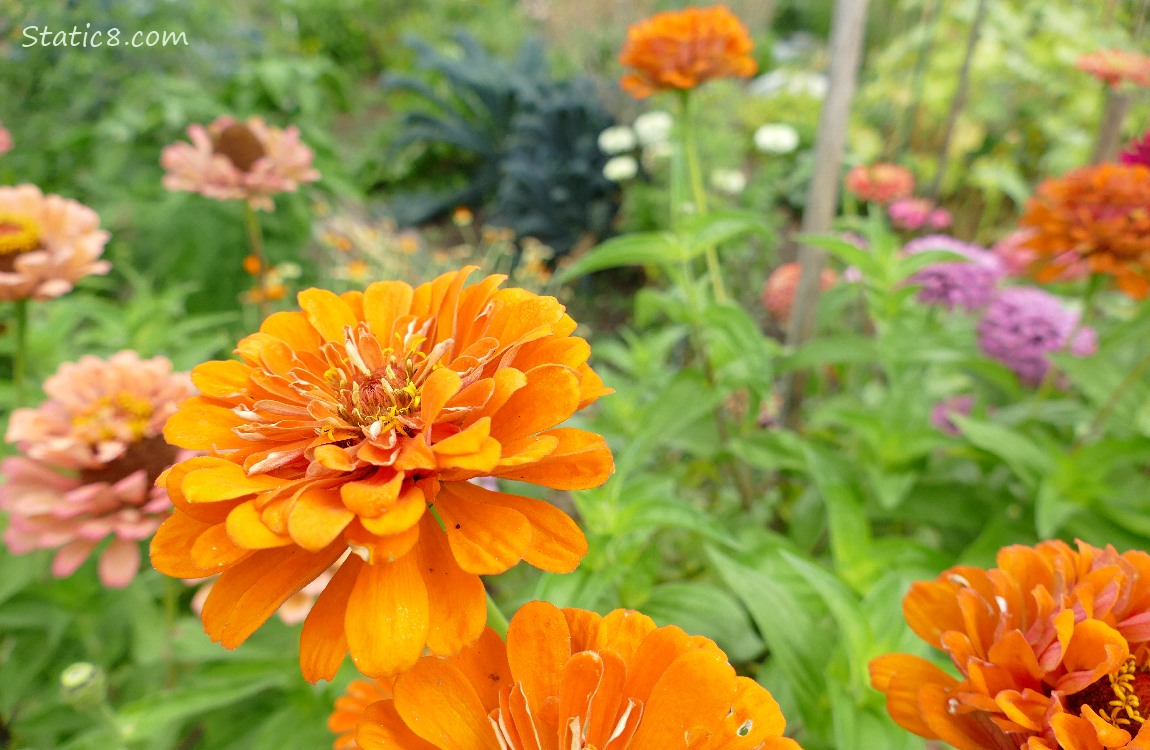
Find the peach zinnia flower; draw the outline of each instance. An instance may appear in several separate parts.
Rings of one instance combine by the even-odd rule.
[[[771,693],[750,678],[736,675],[725,654],[709,638],[690,636],[675,626],[657,628],[650,618],[635,611],[617,610],[605,616],[578,609],[562,609],[544,602],[530,602],[512,618],[505,645],[490,628],[477,643],[451,658],[426,656],[394,682],[394,697],[370,705],[360,722],[356,740],[366,750],[398,748],[497,750],[526,750],[530,748],[598,748],[602,750],[660,750],[689,747],[693,750],[800,750],[795,741],[782,736],[786,721]]]
[[[567,491],[598,486],[614,471],[610,451],[600,435],[556,426],[609,390],[587,364],[588,342],[571,335],[576,325],[556,300],[517,289],[498,290],[503,276],[492,276],[464,289],[471,267],[413,289],[402,282],[379,282],[341,296],[315,288],[298,294],[302,312],[276,312],[237,346],[241,361],[208,362],[193,370],[193,379],[204,395],[186,401],[164,430],[171,444],[212,453],[181,463],[163,478],[177,513],[161,527],[152,544],[152,563],[165,574],[186,578],[221,574],[205,605],[202,619],[209,635],[230,649],[239,645],[287,599],[352,549],[306,619],[301,642],[301,670],[310,681],[332,678],[349,649],[360,672],[377,678],[410,668],[427,647],[437,654],[451,654],[478,638],[487,615],[481,575],[501,573],[522,560],[548,571],[569,572],[586,552],[586,539],[571,519],[547,502],[481,488],[467,480],[493,475]]]
[[[107,274],[111,264],[99,258],[110,235],[99,228],[99,217],[93,210],[77,202],[54,195],[45,195],[34,185],[21,185],[14,187],[0,186],[0,300],[10,301],[23,299],[46,300],[68,293],[80,278],[93,274]]]
[[[682,10],[658,13],[630,27],[619,61],[633,71],[621,77],[620,86],[635,98],[641,99],[662,90],[690,90],[712,79],[728,77],[748,77],[756,72],[757,64],[750,55],[753,44],[747,31],[738,18],[724,5],[704,8],[693,7]]]
[[[898,724],[921,737],[940,739],[962,750],[1023,747],[1029,750],[1101,750],[1105,748],[1143,748],[1150,742],[1150,617],[1150,554],[1133,551],[1119,554],[1111,547],[1100,549],[1079,541],[1077,551],[1058,540],[1031,547],[1011,546],[998,552],[998,567],[988,570],[958,565],[932,581],[913,584],[902,606],[909,626],[928,643],[946,652],[959,674],[958,679],[918,656],[891,653],[870,662],[871,684],[886,695],[888,711]]]
[[[860,200],[883,205],[910,196],[914,188],[914,177],[908,169],[899,165],[890,163],[878,163],[871,165],[859,165],[849,171],[845,181],[846,188]]]
[[[178,459],[192,455],[172,448],[161,438],[161,429],[179,402],[195,393],[187,373],[173,373],[170,362],[162,357],[142,361],[134,351],[123,351],[106,360],[90,356],[62,365],[43,387],[50,399],[35,409],[19,409],[13,412],[6,439],[16,444],[23,455],[6,459],[0,467],[7,480],[0,488],[0,508],[8,513],[10,522],[3,539],[12,552],[19,555],[35,549],[59,549],[51,569],[58,578],[71,575],[105,537],[113,537],[99,558],[99,576],[106,586],[126,586],[137,573],[140,560],[138,542],[151,536],[172,508],[165,490],[153,486],[158,474]]]
[[[296,191],[299,185],[319,180],[320,175],[312,166],[313,152],[300,141],[298,128],[293,126],[282,130],[265,124],[262,119],[254,116],[243,123],[227,116],[219,118],[206,127],[194,123],[186,129],[192,143],[180,142],[167,146],[162,152],[161,163],[166,171],[163,184],[168,190],[196,192],[215,200],[246,200],[254,208],[269,211],[274,207],[271,197],[279,193]]]
[[[795,261],[778,266],[765,281],[761,291],[761,300],[764,307],[775,320],[784,324],[790,320],[794,299],[802,273],[801,265]],[[824,292],[834,286],[837,276],[833,269],[823,268],[820,274],[820,288]]]
[[[1150,291],[1150,165],[1104,163],[1075,170],[1060,178],[1047,180],[1040,184],[1036,195],[1028,201],[1020,225],[1034,230],[1024,245],[1038,254],[1032,268],[1038,281],[1044,283],[1066,277],[1069,272],[1084,265],[1090,272],[1113,275],[1120,290],[1136,299],[1145,298]]]
[[[1082,55],[1077,59],[1076,67],[1114,88],[1118,88],[1122,83],[1127,82],[1139,87],[1150,87],[1150,57],[1138,53],[1117,49],[1106,49]]]

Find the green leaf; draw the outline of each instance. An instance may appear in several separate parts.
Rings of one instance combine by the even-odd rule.
[[[955,414],[951,418],[960,428],[963,435],[975,446],[1003,460],[1020,479],[1032,490],[1037,487],[1041,479],[1052,471],[1054,464],[1052,457],[1026,436],[1021,433],[998,424]]]
[[[561,284],[596,271],[630,265],[661,265],[682,262],[693,257],[674,234],[667,232],[648,232],[617,237],[600,244],[581,257],[559,274],[555,282]],[[699,248],[697,252],[701,253],[704,248]]]
[[[737,541],[731,533],[706,512],[689,504],[689,500],[673,497],[647,499],[628,504],[621,509],[617,518],[617,532],[655,529],[678,528],[696,532],[709,539],[729,547],[737,545]]]
[[[877,280],[885,277],[885,270],[882,265],[881,259],[871,252],[861,248],[852,242],[833,236],[801,235],[794,238],[796,242],[825,250],[838,258],[848,265],[858,268],[866,278],[871,278]]]
[[[830,546],[836,567],[855,590],[865,591],[875,572],[874,561],[870,557],[871,532],[869,522],[864,512],[862,500],[846,475],[847,467],[827,450],[808,443],[805,447],[809,473],[826,507],[829,521]]]
[[[726,653],[733,664],[753,661],[762,655],[765,645],[754,629],[749,614],[733,595],[703,580],[661,584],[653,588],[647,600],[643,602],[641,610],[660,625],[674,624],[693,635],[702,635],[713,639]]]
[[[702,217],[695,217],[691,222],[686,222],[683,228],[684,244],[692,258],[702,252],[707,248],[716,246],[748,234],[756,234],[768,238],[773,237],[773,231],[762,215],[756,213],[729,211],[731,212],[712,213]]]

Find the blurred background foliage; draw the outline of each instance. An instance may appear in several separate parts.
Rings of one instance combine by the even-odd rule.
[[[1095,426],[1150,318],[1111,299],[1097,359],[1063,363],[1074,388],[1053,395],[1025,392],[1007,371],[974,352],[971,319],[936,317],[900,296],[894,275],[867,300],[849,284],[828,293],[821,339],[794,353],[765,336],[758,289],[769,270],[794,252],[782,238],[804,209],[827,60],[831,0],[741,0],[729,4],[753,33],[761,75],[748,86],[720,82],[697,91],[703,164],[742,175],[742,188],[714,191],[720,213],[755,217],[755,227],[721,249],[735,304],[693,311],[659,263],[558,285],[552,273],[605,237],[666,227],[674,193],[672,159],[656,145],[634,147],[635,178],[608,180],[598,131],[673,103],[632,101],[618,90],[616,57],[629,23],[684,2],[573,0],[74,0],[58,3],[0,0],[0,117],[17,145],[0,163],[0,183],[28,182],[95,207],[111,235],[111,276],[86,280],[74,295],[34,309],[33,376],[42,380],[62,361],[125,349],[169,356],[182,370],[223,355],[257,322],[236,301],[253,283],[240,264],[247,251],[240,207],[162,189],[159,153],[191,124],[231,113],[299,127],[324,179],[297,194],[279,197],[264,223],[268,254],[292,290],[315,283],[352,288],[385,274],[417,282],[470,259],[513,276],[515,283],[559,295],[595,343],[595,361],[617,392],[584,425],[608,436],[616,452],[619,474],[598,490],[550,498],[577,512],[592,544],[585,565],[570,576],[542,575],[523,566],[490,583],[507,610],[534,597],[591,608],[632,607],[715,638],[740,668],[774,690],[807,750],[923,746],[893,727],[859,667],[882,650],[914,650],[898,612],[906,585],[956,562],[988,564],[999,545],[1057,535],[1146,547],[1145,459],[1150,430],[1142,388]],[[100,589],[91,564],[66,581],[50,579],[45,555],[0,556],[0,720],[0,749],[13,732],[21,748],[266,748],[327,746],[324,721],[351,668],[332,685],[311,688],[297,677],[294,629],[273,622],[236,653],[210,645],[187,608],[190,590],[150,572],[124,592]],[[1148,4],[1128,1],[1003,0],[992,4],[971,71],[973,93],[958,120],[939,199],[956,215],[956,235],[989,243],[1008,231],[1036,182],[1088,161],[1106,92],[1072,65],[1078,54],[1109,46],[1132,47]],[[850,129],[848,165],[889,158],[911,167],[922,184],[933,180],[975,0],[872,0],[865,57]],[[24,47],[26,26],[65,30],[96,27],[184,32],[188,46],[149,49]],[[776,376],[801,367],[815,370],[807,433],[762,429]],[[114,715],[70,707],[59,698],[55,676],[81,658],[108,670]],[[978,394],[978,406],[962,437],[942,435],[927,422],[932,402],[957,392]],[[794,127],[799,145],[788,153],[766,155],[754,147],[754,130],[771,122]],[[1150,123],[1150,101],[1140,96],[1127,119],[1130,137]],[[698,321],[710,346],[706,366],[689,354],[688,338]],[[868,338],[854,324],[862,310],[884,324]],[[733,480],[736,463],[749,472],[750,500]]]

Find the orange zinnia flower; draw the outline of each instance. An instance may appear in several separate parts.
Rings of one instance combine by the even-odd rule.
[[[327,722],[328,729],[338,735],[333,744],[333,750],[360,750],[361,746],[356,742],[356,733],[359,722],[370,705],[380,701],[392,698],[395,677],[371,680],[353,680],[347,687],[344,694],[336,699],[334,709]]]
[[[1033,229],[1033,234],[1022,244],[1038,253],[1032,269],[1041,283],[1053,281],[1084,265],[1091,272],[1112,275],[1123,292],[1136,299],[1145,298],[1150,291],[1150,167],[1144,165],[1105,163],[1075,170],[1060,178],[1047,180],[1040,185],[1036,196],[1028,201],[1021,225]]]
[[[706,637],[690,636],[675,626],[657,628],[651,619],[635,611],[617,610],[604,617],[581,609],[560,609],[546,602],[532,602],[521,608],[510,623],[506,646],[490,628],[477,643],[451,658],[425,657],[395,681],[393,698],[370,705],[360,723],[356,739],[365,750],[418,749],[526,750],[530,748],[597,748],[601,750],[661,750],[690,747],[694,750],[800,750],[795,741],[781,736],[786,722],[771,693],[750,678],[737,676],[723,652]]]
[[[197,366],[191,375],[203,396],[186,400],[164,429],[169,443],[212,453],[178,464],[161,477],[177,510],[152,541],[154,567],[174,577],[195,578],[221,573],[201,614],[208,635],[232,649],[242,642],[286,600],[351,550],[307,617],[301,639],[301,666],[309,681],[332,678],[349,649],[360,671],[373,677],[395,674],[413,665],[426,647],[436,654],[451,654],[478,638],[485,620],[485,593],[479,575],[501,573],[522,560],[555,573],[573,571],[586,550],[586,538],[571,519],[547,502],[481,488],[467,480],[492,475],[567,491],[598,486],[613,472],[612,456],[602,436],[556,425],[609,391],[587,364],[588,342],[570,335],[577,326],[556,300],[517,289],[497,290],[504,277],[494,275],[464,289],[471,267],[415,288],[400,282],[379,282],[341,296],[315,288],[298,294],[302,312],[276,312],[237,346],[241,361],[216,361]]]
[[[1077,68],[1097,78],[1113,88],[1117,88],[1124,82],[1129,82],[1135,86],[1150,87],[1150,57],[1138,53],[1117,49],[1105,49],[1079,56],[1076,63]]]
[[[1079,541],[1077,551],[1058,540],[1033,547],[1013,546],[999,551],[998,567],[990,570],[961,566],[948,569],[934,581],[914,583],[902,606],[909,626],[928,643],[946,652],[961,676],[957,679],[925,659],[905,654],[888,654],[870,662],[872,686],[886,694],[888,711],[898,724],[921,737],[940,739],[962,750],[1024,747],[1028,750],[1093,750],[1150,747],[1150,603],[1150,554],[1132,551],[1119,555],[1111,546],[1101,550]]]
[[[757,64],[750,55],[753,44],[747,31],[738,18],[723,5],[659,13],[630,27],[618,61],[634,70],[620,79],[621,87],[636,98],[641,99],[661,90],[690,90],[711,79],[727,77],[748,77],[756,72]]]

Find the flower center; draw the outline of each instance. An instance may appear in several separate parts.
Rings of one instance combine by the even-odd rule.
[[[130,444],[121,456],[96,469],[85,469],[80,472],[81,483],[85,485],[103,482],[112,485],[141,469],[146,470],[147,486],[151,487],[162,472],[175,462],[179,452],[177,448],[168,444],[161,436],[153,436]],[[147,502],[147,494],[143,502]]]
[[[214,152],[227,158],[241,171],[248,172],[257,160],[265,156],[266,152],[263,145],[259,139],[248,126],[242,123],[233,123],[221,131],[214,139],[213,148]]]
[[[383,364],[370,369],[356,367],[350,375],[342,369],[332,368],[325,373],[325,379],[339,392],[340,416],[350,423],[367,428],[374,437],[388,430],[397,429],[406,432],[418,431],[419,426],[410,418],[419,412],[421,404],[421,385],[427,374],[426,355],[418,351],[408,351],[402,356],[389,348],[382,351]]]
[[[1150,672],[1144,667],[1138,667],[1132,656],[1116,673],[1099,680],[1082,691],[1068,698],[1069,709],[1079,714],[1083,705],[1089,705],[1102,717],[1134,734],[1138,732],[1150,712]]]
[[[140,441],[147,431],[154,410],[152,403],[148,399],[124,392],[111,396],[102,396],[86,409],[73,417],[72,422],[78,436],[93,444],[106,441],[119,440],[126,442]]]
[[[15,256],[37,249],[41,241],[39,225],[30,217],[24,215],[0,212],[0,271],[12,271]]]

